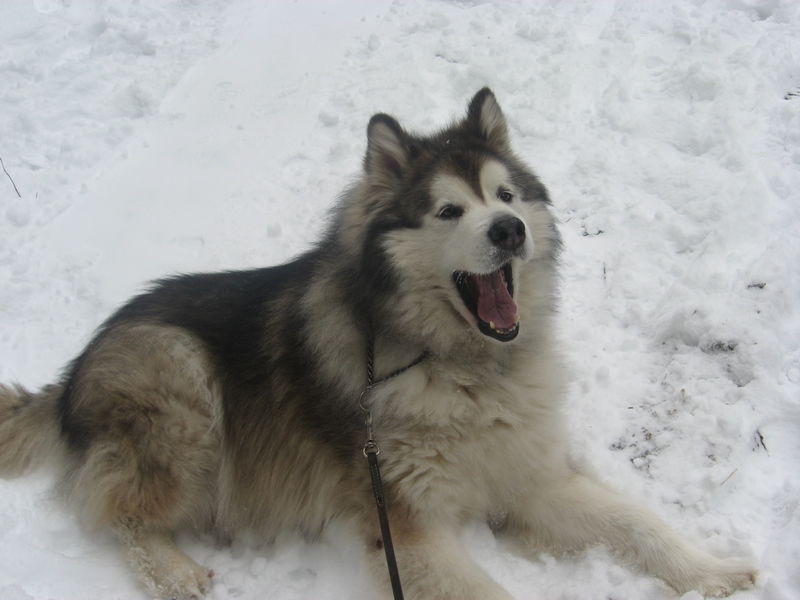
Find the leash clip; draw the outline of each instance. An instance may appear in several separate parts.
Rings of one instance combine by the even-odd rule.
[[[380,455],[381,451],[380,447],[374,439],[368,439],[365,444],[362,451],[365,457],[369,458],[369,454]]]

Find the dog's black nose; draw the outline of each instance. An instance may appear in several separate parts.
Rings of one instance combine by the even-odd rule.
[[[499,219],[493,223],[488,232],[488,235],[493,244],[505,250],[511,251],[515,251],[524,243],[526,234],[524,224],[518,217],[507,216]]]

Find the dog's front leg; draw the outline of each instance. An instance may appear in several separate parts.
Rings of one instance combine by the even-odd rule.
[[[513,600],[511,596],[480,567],[473,561],[455,529],[431,524],[410,526],[408,522],[395,522],[392,526],[393,539],[404,595],[409,600]],[[387,598],[391,597],[385,560],[381,544],[376,542],[370,554],[371,568],[377,580],[381,582]]]
[[[652,513],[628,501],[604,486],[581,474],[572,474],[564,480],[532,490],[525,506],[510,515],[509,525],[521,535],[529,547],[565,552],[577,550],[596,544],[605,544],[624,558],[633,562],[646,572],[662,579],[680,593],[696,590],[707,596],[725,596],[739,589],[752,587],[757,573],[743,561],[718,559],[693,547],[678,536]]]

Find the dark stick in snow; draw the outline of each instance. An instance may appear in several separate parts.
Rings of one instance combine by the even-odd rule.
[[[23,198],[22,197],[13,179],[6,169],[3,162],[1,156],[0,159],[0,168],[1,166],[3,171],[11,182],[13,187],[19,198]]]

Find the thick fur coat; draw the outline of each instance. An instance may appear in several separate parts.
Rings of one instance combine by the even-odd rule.
[[[489,519],[528,550],[570,551],[601,543],[678,590],[723,595],[752,584],[755,571],[741,562],[717,559],[685,543],[648,511],[616,494],[570,463],[562,404],[565,376],[552,330],[560,241],[545,188],[511,149],[506,119],[490,89],[483,89],[471,100],[465,118],[431,136],[412,136],[388,115],[375,115],[369,123],[363,175],[343,196],[326,237],[314,248],[286,265],[248,271],[179,276],[160,281],[110,317],[57,383],[35,394],[13,387],[0,387],[0,475],[16,475],[49,457],[55,459],[65,495],[88,526],[113,528],[150,595],[181,600],[200,597],[210,588],[212,574],[181,552],[171,538],[181,528],[212,530],[226,536],[247,532],[266,540],[290,530],[314,538],[332,521],[345,521],[362,540],[378,586],[389,594],[363,447],[366,435],[359,399],[365,385],[367,345],[374,341],[376,376],[382,377],[427,352],[425,361],[375,387],[369,397],[405,597],[416,599],[495,600],[511,597],[473,562],[459,540],[464,522]]]

